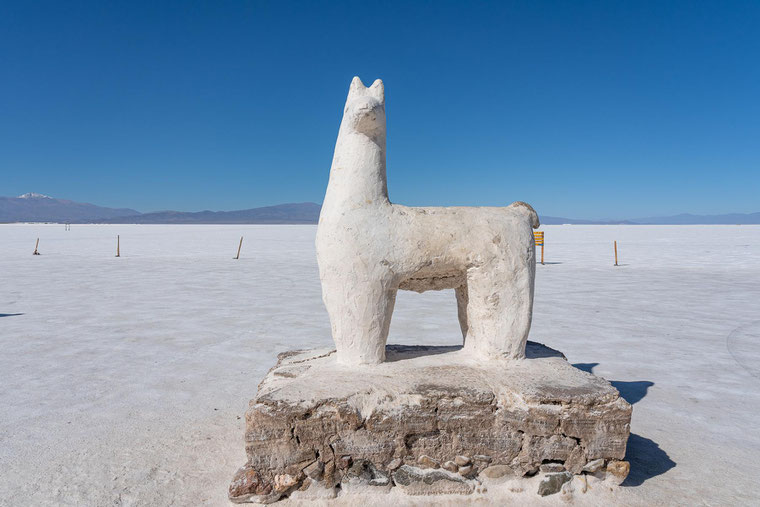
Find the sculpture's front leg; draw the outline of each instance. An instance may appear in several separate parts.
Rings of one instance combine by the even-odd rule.
[[[337,351],[338,361],[345,364],[379,364],[385,360],[385,348],[396,296],[397,288],[392,285],[391,277],[387,273],[377,277],[344,265],[343,270],[327,270],[322,276],[323,299],[331,321],[332,333]]]

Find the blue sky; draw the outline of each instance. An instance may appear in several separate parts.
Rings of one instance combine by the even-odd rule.
[[[378,76],[385,81],[388,125],[388,173],[391,201],[412,205],[505,205],[519,199],[532,203],[541,214],[586,218],[618,218],[687,213],[760,212],[760,2],[527,1],[523,2],[26,2],[0,4],[0,196],[34,192],[109,206],[140,209],[231,210],[287,202],[322,201],[348,83],[357,74],[368,84]]]

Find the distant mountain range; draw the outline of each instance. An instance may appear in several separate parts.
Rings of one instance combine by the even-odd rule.
[[[541,223],[545,225],[559,225],[568,224],[581,225],[585,224],[596,225],[615,225],[619,224],[632,225],[745,225],[760,224],[760,212],[746,214],[737,213],[716,215],[704,215],[682,214],[672,216],[640,218],[624,220],[588,220],[546,216],[540,216]]]
[[[0,197],[0,222],[26,222],[148,224],[317,224],[321,205],[314,203],[293,203],[242,210],[223,212],[206,211],[196,212],[164,211],[148,213],[141,213],[137,210],[125,208],[110,208],[60,199],[36,193],[29,193],[16,197]]]
[[[321,207],[318,203],[292,203],[234,211],[212,211],[190,212],[166,211],[147,213],[100,220],[101,223],[157,224],[317,224]]]
[[[702,215],[682,214],[666,217],[653,217],[634,220],[637,223],[671,225],[706,224],[760,224],[760,212],[744,214],[737,213],[716,215]]]
[[[34,193],[29,193],[16,197],[0,197],[0,222],[73,222],[99,220],[123,216],[140,214],[136,210],[125,208],[108,208],[85,203],[79,203],[67,200],[53,198],[45,195]]]
[[[110,223],[115,224],[317,224],[321,205],[314,203],[292,203],[234,211],[208,211],[192,212],[164,211],[145,213],[126,208],[110,208],[49,197],[41,194],[29,193],[16,197],[0,197],[0,222]],[[540,216],[541,223],[546,225],[567,224],[611,225],[616,224],[643,225],[747,224],[760,224],[760,212],[747,214],[699,215],[685,214],[663,217],[654,217],[614,221],[573,219],[560,217]]]
[[[570,224],[575,225],[615,225],[619,224],[636,225],[638,223],[628,220],[621,220],[617,221],[613,220],[606,221],[600,220],[594,220],[576,219],[560,217],[546,216],[539,216],[542,225],[566,225]]]

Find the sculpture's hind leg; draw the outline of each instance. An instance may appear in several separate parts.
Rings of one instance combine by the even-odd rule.
[[[385,360],[385,347],[396,296],[396,288],[391,288],[390,280],[384,280],[356,283],[356,277],[350,279],[322,279],[324,301],[328,311],[332,327],[332,334],[336,344],[338,361],[345,364],[379,364]]]
[[[467,283],[467,335],[465,339],[465,348],[484,358],[522,358],[525,354],[525,348],[531,322],[535,265],[531,255],[528,263],[516,268],[508,266],[506,262],[496,262],[490,267],[473,268],[468,272]]]
[[[467,313],[468,295],[467,283],[465,283],[455,289],[457,304],[458,319],[462,333],[463,339],[466,339],[468,331]]]

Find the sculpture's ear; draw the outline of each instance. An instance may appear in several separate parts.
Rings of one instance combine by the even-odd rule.
[[[350,86],[349,93],[349,97],[362,94],[366,89],[366,88],[359,77],[355,76],[352,81]]]
[[[381,79],[376,79],[369,89],[370,93],[382,103],[384,103],[384,85]]]

